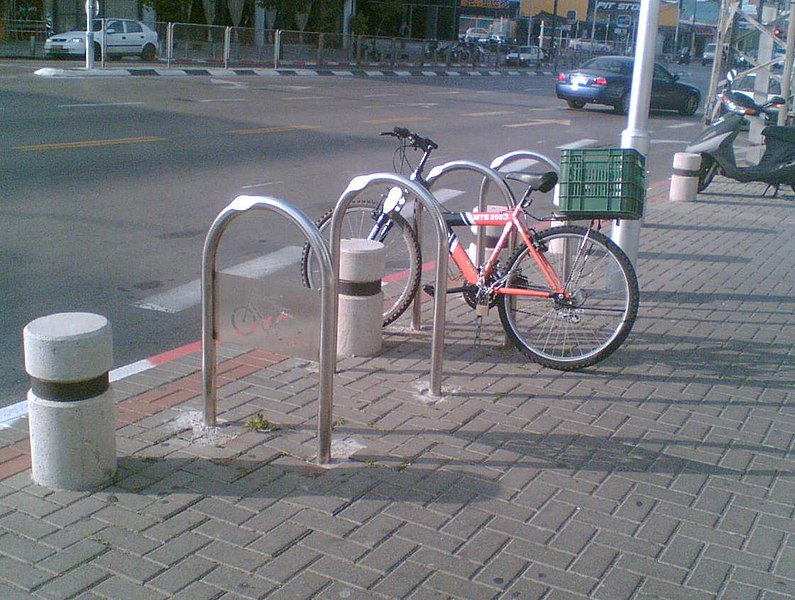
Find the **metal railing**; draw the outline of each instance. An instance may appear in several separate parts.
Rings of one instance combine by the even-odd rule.
[[[284,30],[260,30],[252,28],[215,26],[180,23],[159,23],[157,29],[162,42],[161,54],[169,64],[192,63],[214,64],[225,67],[264,66],[273,68],[311,66],[347,66],[352,68],[447,67],[498,68],[505,63],[505,53],[491,51],[477,44],[394,37],[364,36]]]

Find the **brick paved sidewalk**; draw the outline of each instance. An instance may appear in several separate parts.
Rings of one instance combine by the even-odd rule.
[[[695,204],[652,203],[641,234],[641,314],[627,344],[604,363],[581,373],[560,373],[528,364],[515,351],[498,347],[502,337],[496,316],[490,317],[482,345],[473,347],[471,312],[450,298],[443,400],[428,402],[429,335],[392,329],[378,358],[342,360],[335,385],[334,465],[326,470],[310,463],[316,451],[317,373],[312,364],[259,351],[245,352],[221,346],[220,428],[208,431],[200,427],[200,357],[194,354],[117,382],[119,474],[114,485],[95,493],[53,491],[31,484],[25,419],[0,428],[0,596],[4,598],[497,598],[747,598],[782,599],[795,597],[795,403],[795,262],[793,194],[776,199],[758,197],[763,187],[718,181]],[[274,429],[256,432],[245,425],[260,414]]]

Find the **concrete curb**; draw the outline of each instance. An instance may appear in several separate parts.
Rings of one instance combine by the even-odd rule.
[[[197,76],[227,77],[232,76],[251,76],[268,77],[291,76],[372,77],[499,77],[547,76],[554,74],[550,71],[528,71],[512,70],[415,68],[411,69],[379,69],[357,68],[353,69],[295,68],[274,69],[193,67],[189,68],[98,68],[89,71],[83,68],[53,68],[47,67],[36,70],[34,74],[45,77],[63,78],[149,76],[164,77]]]

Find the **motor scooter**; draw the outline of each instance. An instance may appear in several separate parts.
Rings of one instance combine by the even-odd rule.
[[[677,56],[677,64],[681,64],[688,65],[691,60],[691,52],[689,47],[681,49]]]
[[[737,166],[733,145],[748,117],[765,119],[767,115],[773,114],[785,104],[782,97],[774,97],[760,107],[751,98],[730,89],[731,73],[728,77],[729,85],[721,100],[727,112],[709,126],[692,142],[686,147],[685,152],[701,154],[701,164],[698,176],[698,192],[705,190],[718,173],[740,182],[760,182],[768,184],[762,196],[772,187],[776,196],[781,185],[790,185],[795,192],[795,127],[781,126],[767,126],[761,132],[765,139],[765,150],[758,164],[746,166]]]

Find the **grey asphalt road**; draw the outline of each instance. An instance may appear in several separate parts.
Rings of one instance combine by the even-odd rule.
[[[0,166],[0,262],[3,274],[3,317],[0,321],[0,407],[23,400],[27,386],[22,357],[22,327],[33,318],[61,311],[88,311],[106,315],[114,326],[115,366],[122,366],[200,339],[200,310],[195,298],[204,236],[215,215],[238,194],[270,195],[290,201],[314,218],[333,205],[354,175],[392,170],[393,141],[377,134],[400,124],[433,138],[441,145],[430,166],[462,157],[487,164],[495,157],[513,149],[532,149],[558,160],[561,145],[617,145],[626,120],[605,107],[572,112],[554,97],[552,76],[459,78],[225,77],[45,78],[33,75],[34,63],[0,62]],[[289,266],[268,276],[275,283],[298,283],[295,250],[302,242],[295,229],[275,217],[256,215],[236,223],[225,236],[219,258],[221,267],[262,268],[263,261]],[[700,131],[701,118],[655,112],[651,120],[650,184],[667,178],[673,155]],[[472,207],[479,182],[462,176],[443,182],[452,192],[450,205]]]

